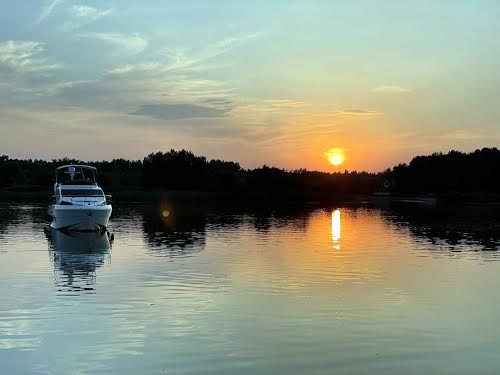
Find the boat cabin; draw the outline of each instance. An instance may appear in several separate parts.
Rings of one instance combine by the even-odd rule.
[[[54,194],[52,198],[53,204],[72,205],[87,205],[106,204],[106,197],[102,189],[97,185],[96,178],[96,168],[84,165],[66,165],[56,168],[56,182],[54,185]]]
[[[56,183],[63,185],[97,185],[96,180],[96,168],[94,167],[83,165],[64,165],[56,168]]]

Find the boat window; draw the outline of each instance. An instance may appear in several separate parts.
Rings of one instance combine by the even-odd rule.
[[[103,197],[104,195],[103,191],[99,189],[62,189],[61,193],[63,196],[70,197]]]

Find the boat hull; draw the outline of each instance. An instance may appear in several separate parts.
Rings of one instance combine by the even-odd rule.
[[[52,205],[49,209],[49,214],[52,218],[52,222],[50,226],[55,229],[79,231],[97,231],[106,229],[112,212],[112,208],[111,205],[96,206],[80,206]]]

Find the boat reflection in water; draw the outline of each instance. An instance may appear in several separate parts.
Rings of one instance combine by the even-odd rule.
[[[331,218],[332,232],[332,240],[333,248],[338,249],[340,249],[340,243],[339,243],[341,236],[341,218],[340,211],[341,210],[337,209],[333,211],[332,212]]]
[[[110,259],[110,252],[113,236],[106,232],[65,232],[49,228],[45,231],[49,244],[50,255],[54,266],[55,278],[56,285],[60,291],[69,291],[73,292],[88,291],[93,291],[96,278],[96,270],[101,267],[104,263]]]

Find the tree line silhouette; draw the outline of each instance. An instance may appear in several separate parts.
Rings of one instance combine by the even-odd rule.
[[[94,166],[98,169],[99,185],[112,192],[131,190],[191,190],[213,192],[254,193],[280,193],[287,192],[297,194],[345,193],[368,194],[375,191],[381,179],[377,174],[352,172],[332,173],[309,171],[302,169],[292,171],[266,166],[254,169],[244,169],[237,162],[218,160],[208,160],[202,156],[197,156],[186,150],[171,150],[167,152],[158,152],[150,154],[142,160],[131,161],[122,159],[115,159],[111,161],[85,162],[68,158],[49,161],[36,159],[12,159],[6,156],[0,156],[0,188],[11,190],[34,191],[49,190],[54,181],[54,171],[57,166],[68,164],[86,164]]]
[[[426,156],[417,156],[408,164],[400,164],[386,172],[386,176],[391,179],[393,189],[405,193],[434,193],[438,194],[455,192],[460,193],[500,193],[500,151],[496,148],[482,148],[470,153],[451,151],[447,154],[441,153],[436,153]]]
[[[500,151],[496,148],[485,148],[469,153],[451,151],[447,154],[437,153],[427,156],[417,156],[408,164],[400,164],[391,169],[378,173],[356,172],[340,172],[330,173],[301,169],[289,171],[265,165],[259,168],[249,169],[242,168],[237,162],[218,160],[209,160],[203,156],[198,156],[186,150],[151,153],[142,160],[115,159],[110,161],[84,162],[67,158],[48,161],[36,159],[13,159],[6,156],[0,156],[0,189],[6,191],[50,191],[54,180],[54,171],[57,166],[68,164],[88,164],[97,167],[99,184],[111,192],[149,190],[224,192],[247,194],[271,194],[277,196],[289,194],[306,197],[320,197],[324,195],[367,194],[383,190],[404,194],[460,192],[477,192],[500,193]]]

